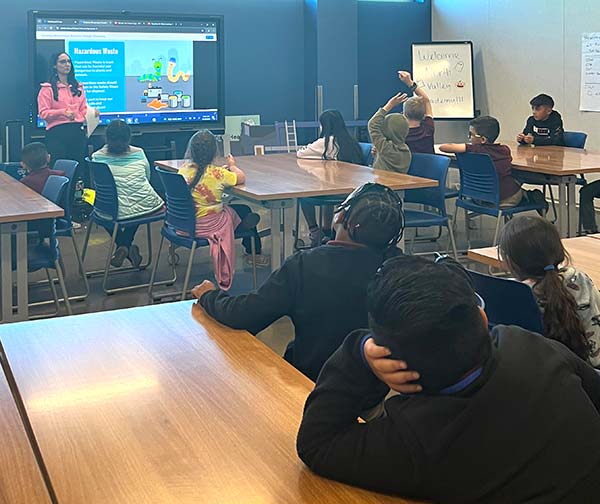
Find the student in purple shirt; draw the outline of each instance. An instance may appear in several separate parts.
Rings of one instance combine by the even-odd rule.
[[[405,71],[399,71],[398,75],[401,81],[413,91],[414,95],[404,103],[404,107],[403,111],[409,123],[409,132],[406,138],[406,143],[412,153],[434,153],[434,131],[435,129],[431,102],[424,89],[420,87],[413,81],[410,73]]]

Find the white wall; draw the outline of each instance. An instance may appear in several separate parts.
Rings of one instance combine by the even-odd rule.
[[[600,150],[600,113],[579,112],[579,96],[581,65],[581,34],[585,32],[600,31],[600,0],[538,0],[531,2],[520,0],[432,0],[432,40],[472,40],[474,45],[474,60],[476,107],[482,113],[497,117],[501,125],[501,139],[511,139],[521,130],[530,111],[529,99],[542,92],[552,95],[556,103],[555,109],[562,113],[565,129],[588,132],[587,148]],[[466,140],[466,122],[446,122],[436,125],[436,142]]]

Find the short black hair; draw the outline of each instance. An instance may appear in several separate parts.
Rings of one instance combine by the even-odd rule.
[[[110,154],[119,155],[126,153],[130,149],[131,133],[131,128],[124,120],[117,119],[110,122],[106,129],[105,134],[107,150]]]
[[[45,145],[40,142],[31,142],[23,147],[21,155],[21,160],[30,170],[35,171],[45,168],[48,164],[48,151]]]
[[[555,107],[554,106],[554,101],[552,97],[546,94],[540,94],[531,99],[530,104],[532,107],[543,106],[547,106],[551,108]]]
[[[500,131],[500,127],[499,123],[497,119],[491,116],[480,116],[470,121],[469,125],[473,127],[478,134],[486,138],[488,142],[493,143],[498,138]]]
[[[458,382],[468,372],[485,363],[491,353],[491,341],[488,330],[479,312],[477,297],[467,274],[454,262],[444,262],[435,263],[425,258],[416,256],[401,256],[386,260],[368,287],[367,300],[370,328],[376,343],[387,347],[392,351],[392,357],[406,361],[410,369],[418,371],[424,392],[435,393]]]

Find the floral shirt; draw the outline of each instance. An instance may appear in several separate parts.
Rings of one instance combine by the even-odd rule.
[[[219,213],[223,211],[223,205],[222,200],[224,189],[237,185],[237,175],[225,168],[214,165],[208,165],[199,181],[192,192],[192,196],[196,206],[196,218],[199,219],[208,215]],[[183,166],[179,169],[179,173],[185,178],[188,184],[194,177],[197,169],[195,164],[190,163]]]

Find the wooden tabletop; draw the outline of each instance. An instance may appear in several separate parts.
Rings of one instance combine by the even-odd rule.
[[[64,215],[64,210],[28,187],[4,172],[0,172],[0,223],[7,223],[41,219],[48,218],[60,217]]]
[[[280,503],[400,503],[406,501],[361,490],[318,477],[309,471],[296,456],[295,439],[306,397],[314,384],[247,332],[227,329],[206,316],[200,307],[189,302],[176,303],[1,326],[0,335],[60,504],[114,504]]]
[[[0,367],[0,504],[49,504],[51,501],[22,422],[5,376]]]
[[[600,289],[600,241],[597,237],[600,235],[582,237],[566,238],[562,240],[566,250],[569,252],[573,265],[589,275],[596,286]],[[501,269],[502,265],[498,255],[497,247],[490,247],[486,248],[474,249],[468,251],[468,257],[478,262],[497,268]]]
[[[368,182],[376,182],[387,186],[395,190],[403,190],[438,186],[437,181],[388,171],[374,170],[369,167],[337,161],[330,161],[298,159],[294,153],[259,156],[244,156],[236,157],[236,164],[246,173],[246,184],[234,188],[231,193],[257,200],[272,200],[292,198],[348,194],[361,185]],[[182,160],[155,161],[156,165],[169,170],[176,170],[186,161]]]
[[[515,142],[499,142],[508,146],[511,150],[513,167],[520,170],[551,175],[562,176],[600,172],[600,152],[581,149],[556,146],[541,146],[521,145]],[[435,151],[439,154],[454,157],[453,154],[444,153],[439,150],[439,145],[435,145]]]

